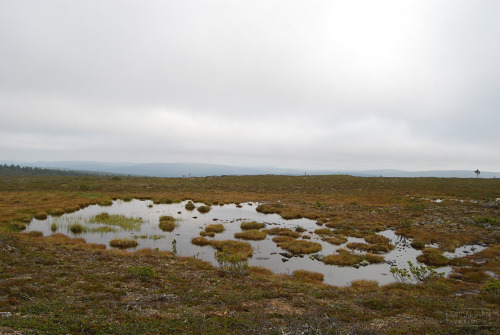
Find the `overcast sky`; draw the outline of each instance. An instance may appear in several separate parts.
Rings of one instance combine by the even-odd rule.
[[[458,169],[500,171],[500,0],[339,1],[249,0],[201,1],[90,1],[0,0],[0,160],[20,162],[67,160],[89,160],[119,162],[191,162],[312,169],[362,169],[391,168],[411,170]]]

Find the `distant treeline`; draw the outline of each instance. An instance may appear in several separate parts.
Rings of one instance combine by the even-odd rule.
[[[28,167],[16,165],[12,164],[12,165],[3,164],[2,166],[0,163],[0,175],[7,176],[34,176],[39,175],[62,176],[109,176],[114,174],[96,172],[86,171],[65,170],[33,167]]]

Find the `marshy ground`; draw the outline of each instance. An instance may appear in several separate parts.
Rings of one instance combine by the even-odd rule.
[[[362,334],[498,333],[500,286],[499,207],[500,179],[380,178],[361,178],[345,176],[262,176],[174,179],[160,178],[52,177],[0,177],[0,333],[93,334],[125,333],[130,334],[178,333],[299,334],[330,333]],[[60,234],[45,237],[35,232],[23,233],[23,229],[35,216],[39,218],[73,212],[93,204],[110,204],[113,199],[134,199],[151,199],[156,204],[190,200],[208,205],[253,202],[262,203],[257,210],[264,213],[277,213],[288,219],[304,217],[316,220],[323,230],[324,238],[366,237],[389,228],[412,239],[415,247],[434,246],[423,250],[421,261],[430,265],[446,263],[456,269],[449,278],[438,278],[416,284],[397,283],[381,286],[372,281],[356,281],[346,288],[322,284],[320,274],[300,270],[288,275],[275,275],[267,269],[252,267],[235,271],[217,267],[196,259],[180,257],[171,252],[144,250],[133,252],[92,244]],[[480,244],[486,246],[483,251],[454,260],[445,257],[446,253],[468,244]],[[368,246],[358,245],[353,246],[368,252],[389,247],[383,239],[372,237]],[[270,232],[292,246],[294,231],[287,233]],[[234,247],[228,242],[212,246],[218,250]],[[214,222],[213,233],[221,228]],[[204,215],[196,210],[192,215]]]

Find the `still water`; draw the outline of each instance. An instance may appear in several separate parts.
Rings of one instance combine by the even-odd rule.
[[[207,225],[219,223],[224,225],[226,231],[215,235],[214,240],[235,240],[234,233],[241,232],[240,223],[246,221],[254,221],[266,224],[266,228],[283,227],[294,229],[300,226],[307,230],[303,234],[310,235],[310,240],[322,244],[321,255],[333,254],[338,248],[346,248],[345,244],[352,242],[366,242],[361,238],[348,237],[348,242],[338,246],[322,241],[320,236],[314,234],[314,230],[319,228],[315,221],[308,219],[285,220],[277,214],[263,214],[256,211],[257,203],[246,203],[239,206],[232,204],[221,206],[212,206],[210,212],[201,215],[197,210],[189,211],[184,208],[187,201],[176,204],[154,204],[149,200],[134,200],[127,202],[118,199],[110,206],[92,205],[74,213],[66,214],[60,217],[49,217],[45,220],[33,219],[27,229],[29,231],[41,231],[45,236],[55,233],[50,229],[54,223],[57,228],[56,233],[62,233],[71,236],[84,238],[87,242],[103,244],[109,247],[109,241],[116,238],[135,238],[139,244],[135,249],[148,248],[172,251],[174,238],[178,255],[195,257],[219,266],[214,257],[214,249],[209,246],[200,247],[192,244],[191,239],[197,236]],[[358,268],[327,265],[308,256],[286,258],[278,253],[285,252],[272,241],[273,236],[268,235],[264,241],[248,241],[253,247],[253,256],[248,261],[248,265],[265,267],[276,273],[292,274],[293,270],[302,269],[324,274],[324,282],[332,285],[343,286],[349,285],[351,281],[363,279],[375,280],[382,284],[390,283],[395,281],[390,272],[391,266],[407,267],[407,260],[417,264],[416,258],[422,252],[411,247],[410,241],[397,236],[393,231],[389,230],[378,233],[390,239],[390,243],[395,245],[395,249],[385,254],[386,263],[370,265]],[[88,227],[100,226],[89,222],[90,218],[104,212],[111,214],[117,214],[143,219],[143,224],[135,231],[120,230],[115,232],[99,233],[84,232],[76,235],[72,233],[69,227],[76,222]],[[171,232],[164,232],[158,227],[159,217],[164,215],[172,216],[177,220],[175,229]],[[468,249],[470,253],[482,251],[483,247],[475,246],[473,252],[470,245],[459,249]],[[436,269],[447,274],[452,270],[449,266]],[[204,204],[195,203],[196,207]]]

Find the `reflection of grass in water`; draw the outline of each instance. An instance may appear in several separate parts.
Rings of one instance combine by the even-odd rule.
[[[86,231],[92,233],[104,233],[117,232],[118,230],[117,228],[109,226],[103,225],[105,226],[102,226],[89,228],[88,227]]]
[[[103,212],[89,219],[89,223],[100,223],[106,225],[114,226],[118,226],[124,230],[129,231],[135,231],[140,230],[140,227],[143,222],[141,218],[128,217],[124,215],[112,214],[111,215],[105,212]]]

